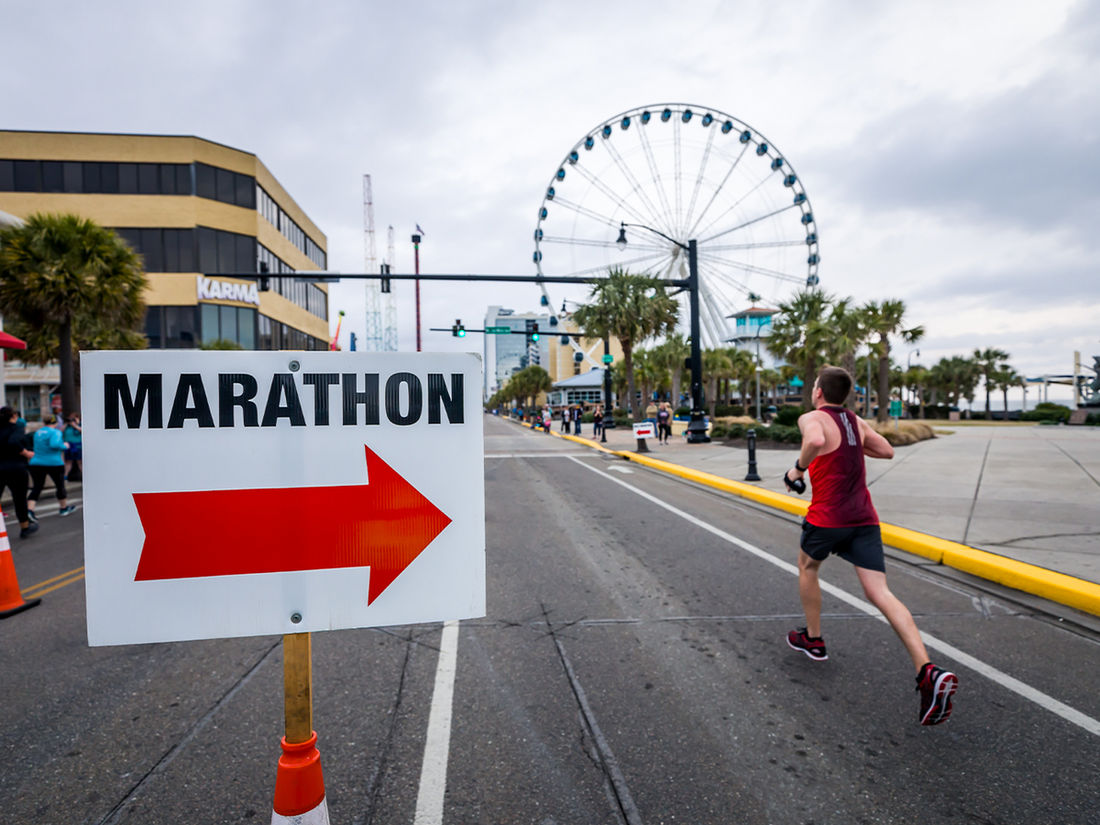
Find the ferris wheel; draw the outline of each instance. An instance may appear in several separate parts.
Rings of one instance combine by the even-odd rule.
[[[820,259],[818,233],[809,198],[791,163],[766,137],[743,122],[716,109],[679,103],[643,107],[623,112],[591,130],[566,154],[549,182],[538,213],[533,259],[540,275],[597,276],[617,267],[670,279],[686,279],[688,263],[684,248],[691,239],[697,240],[702,332],[706,346],[721,347],[729,338],[726,320],[745,299],[776,301],[797,286],[817,286]]]

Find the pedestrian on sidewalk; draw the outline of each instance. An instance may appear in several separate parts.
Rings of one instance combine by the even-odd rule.
[[[594,411],[593,416],[593,426],[594,438],[598,438],[602,434],[603,418],[603,410],[602,406],[597,406]]]
[[[573,410],[574,433],[579,436],[581,432],[582,419],[584,410],[582,405],[576,405]]]
[[[570,430],[570,422],[571,418],[569,406],[563,406],[561,412],[561,432],[568,434]]]
[[[667,403],[661,403],[656,415],[657,421],[657,427],[659,442],[666,445],[671,434],[671,424],[672,414]]]
[[[545,434],[549,434],[552,420],[552,412],[549,405],[544,405],[542,412],[542,427]]]
[[[882,612],[909,652],[916,670],[917,689],[921,695],[919,722],[923,725],[936,725],[949,718],[958,682],[956,674],[932,665],[911,613],[887,586],[879,520],[866,485],[865,457],[893,459],[894,448],[865,422],[843,406],[853,383],[850,373],[838,367],[825,367],[819,374],[812,391],[813,410],[799,417],[802,442],[799,458],[783,479],[789,488],[801,493],[806,487],[799,483],[808,469],[812,483],[812,499],[802,528],[799,561],[799,591],[807,622],[806,627],[788,632],[787,644],[818,662],[828,658],[821,634],[821,592],[818,574],[821,563],[834,552],[856,567],[857,576],[869,600]]]
[[[62,432],[64,441],[69,445],[65,453],[65,477],[69,482],[82,481],[82,438],[81,419],[80,414],[75,414],[70,415]]]
[[[75,510],[75,506],[68,506],[64,469],[64,454],[69,445],[64,441],[58,416],[48,415],[44,422],[44,426],[34,433],[34,452],[28,463],[33,486],[29,496],[28,512],[32,517],[38,500],[43,490],[47,477],[53,481],[60,507],[58,515],[67,516]]]
[[[33,456],[33,452],[27,449],[24,442],[25,433],[24,428],[17,423],[18,413],[11,407],[5,406],[0,409],[0,496],[5,488],[11,491],[17,520],[21,528],[20,538],[26,538],[38,529],[38,524],[30,521],[27,499],[28,478],[27,473],[27,460]]]

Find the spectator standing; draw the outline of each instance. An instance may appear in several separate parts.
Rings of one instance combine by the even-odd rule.
[[[561,426],[561,432],[568,434],[570,430],[570,426],[571,414],[568,406],[563,406],[561,412],[562,421]]]
[[[594,411],[593,418],[593,427],[594,437],[598,437],[602,434],[603,410],[602,406],[597,406]]]
[[[552,420],[552,412],[549,405],[544,405],[542,412],[542,426],[544,433],[549,434]]]
[[[17,422],[18,415],[12,407],[0,407],[0,493],[6,488],[11,490],[16,516],[21,528],[20,538],[26,538],[38,529],[38,525],[30,521],[27,499],[27,459],[33,457],[33,452],[25,448],[24,441],[25,431]]]
[[[659,443],[667,444],[672,431],[671,426],[672,413],[667,403],[661,403],[656,415],[657,421],[657,430],[659,439]]]
[[[62,432],[64,441],[69,445],[65,453],[65,478],[70,482],[82,480],[82,438],[81,419],[79,414],[71,414]]]
[[[29,462],[29,467],[33,486],[29,496],[28,512],[32,514],[44,487],[48,476],[53,482],[60,507],[58,515],[67,516],[75,510],[75,506],[68,506],[64,469],[64,454],[69,446],[64,440],[61,430],[61,423],[56,415],[48,415],[45,420],[45,425],[34,433],[34,453]]]
[[[579,405],[576,405],[573,410],[574,432],[577,435],[581,435],[581,428],[583,412],[583,406]]]

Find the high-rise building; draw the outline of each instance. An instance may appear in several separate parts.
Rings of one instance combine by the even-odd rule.
[[[0,210],[25,219],[36,212],[75,213],[114,230],[142,256],[148,279],[146,333],[151,348],[191,348],[216,339],[228,339],[247,349],[327,349],[329,335],[327,286],[293,279],[294,271],[327,269],[327,238],[255,155],[197,137],[108,134],[0,131]],[[234,276],[269,274],[269,291],[262,291],[256,280]]]
[[[550,339],[552,334],[548,314],[520,313],[498,306],[490,306],[486,312],[485,327],[508,327],[513,330],[527,331],[529,322],[537,323],[539,328],[539,341],[528,345],[528,336],[513,334],[484,334],[484,396],[486,400],[503,387],[514,373],[534,363],[545,366],[550,363]]]

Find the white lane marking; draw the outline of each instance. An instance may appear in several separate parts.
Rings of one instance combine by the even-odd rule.
[[[1006,688],[1093,734],[1100,736],[1100,722],[931,635],[921,630],[921,636],[927,647],[935,650]],[[794,575],[798,575],[797,567],[694,516],[673,506],[650,494],[609,474],[588,465],[577,459],[572,459],[579,465],[627,489],[693,524]],[[885,618],[873,605],[823,580],[820,585],[823,590],[862,611],[885,622]]]
[[[438,825],[442,823],[451,727],[459,629],[459,621],[446,621],[443,628],[435,682],[430,709],[425,747],[414,821],[414,825]]]
[[[617,466],[611,466],[607,469],[617,472],[625,474],[632,474],[633,470],[629,468],[625,467]]]
[[[543,452],[511,453],[498,453],[486,452],[484,455],[485,459],[496,458],[536,458],[581,457],[590,456],[589,452],[554,452],[547,451]]]

